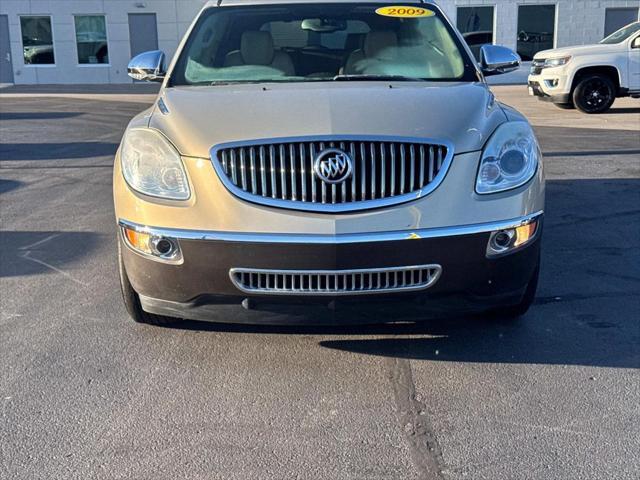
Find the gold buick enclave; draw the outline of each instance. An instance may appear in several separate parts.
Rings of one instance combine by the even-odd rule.
[[[517,69],[520,57],[504,47],[484,45],[478,64],[463,39],[435,4],[413,0],[396,5],[379,1],[223,0],[206,4],[187,33],[167,69],[162,51],[142,53],[131,61],[128,74],[137,79],[163,82],[155,104],[131,120],[114,161],[114,201],[119,230],[120,277],[125,305],[135,321],[158,324],[175,318],[254,323],[390,322],[472,312],[515,317],[527,311],[536,292],[544,200],[544,180],[540,149],[530,125],[520,113],[496,101],[483,77]]]

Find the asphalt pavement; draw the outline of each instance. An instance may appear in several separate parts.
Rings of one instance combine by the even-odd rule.
[[[515,324],[472,318],[450,318],[413,325],[331,328],[251,327],[190,322],[171,328],[138,325],[129,320],[121,303],[116,268],[116,233],[111,194],[112,159],[128,119],[144,108],[151,97],[118,92],[108,96],[20,92],[0,96],[0,479],[254,479],[263,478],[340,479],[639,479],[640,470],[640,100],[620,99],[609,114],[593,116],[562,110],[527,97],[525,87],[495,87],[498,97],[530,116],[545,152],[548,183],[541,282],[534,308]]]

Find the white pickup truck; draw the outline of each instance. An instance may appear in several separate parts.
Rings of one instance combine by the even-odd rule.
[[[629,96],[640,99],[640,22],[634,22],[612,34],[597,44],[584,46],[560,48],[538,52],[532,62],[530,75],[528,81],[529,94],[534,95],[545,101],[550,101],[562,108],[576,108],[586,113],[600,113],[609,109],[617,97]]]

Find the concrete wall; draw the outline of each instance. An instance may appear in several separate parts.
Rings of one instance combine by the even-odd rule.
[[[178,43],[194,17],[203,4],[205,0],[0,0],[0,14],[8,14],[15,83],[23,84],[42,83],[127,83],[131,81],[126,74],[126,66],[130,58],[128,13],[156,13],[158,25],[159,47],[170,56],[174,53]],[[455,24],[457,6],[471,6],[492,5],[495,9],[496,24],[495,33],[496,43],[516,49],[518,4],[556,4],[556,46],[593,43],[604,37],[605,8],[622,7],[639,7],[640,0],[439,0],[440,4]],[[73,18],[74,14],[104,14],[106,18],[110,65],[78,65]],[[19,15],[51,15],[56,62],[56,66],[34,66],[24,65],[23,58]]]

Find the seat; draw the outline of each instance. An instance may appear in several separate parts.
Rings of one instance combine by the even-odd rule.
[[[363,48],[366,35],[366,33],[349,33],[346,38],[345,45],[345,51],[352,52]]]
[[[378,62],[382,62],[392,60],[398,44],[398,37],[396,33],[392,31],[372,31],[367,34],[364,40],[364,44],[362,49],[356,50],[349,55],[344,67],[344,74],[362,74],[370,67],[374,65]]]
[[[228,67],[248,65],[267,66],[282,71],[285,76],[295,76],[295,68],[291,57],[286,53],[275,49],[273,39],[270,32],[262,31],[247,31],[242,34],[240,50],[233,51],[228,53],[225,59],[224,66]]]

